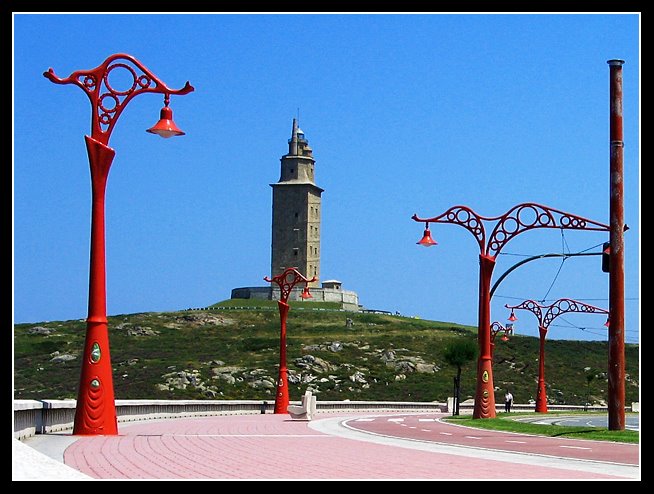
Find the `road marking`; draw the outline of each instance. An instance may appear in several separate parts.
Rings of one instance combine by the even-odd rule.
[[[591,448],[575,446],[571,446],[561,445],[558,447],[573,449],[590,450],[591,450]]]
[[[389,418],[388,421],[391,422],[403,422],[404,420],[404,418]]]
[[[427,432],[431,432],[431,430],[429,429],[421,429],[421,431]]]
[[[374,418],[360,418],[355,420],[357,422],[369,422],[374,421]]]
[[[331,437],[337,437],[335,436],[330,436],[326,434],[163,434],[160,436],[179,437],[214,437],[218,438],[223,437],[259,437],[282,438],[286,437],[301,438]]]
[[[407,425],[403,423],[400,423],[397,425],[404,426],[406,427]]]
[[[452,434],[453,433],[441,432],[440,433],[440,434],[445,435],[451,436]]]
[[[421,422],[432,422],[437,420],[438,419],[430,418],[419,418],[418,421]]]
[[[522,444],[526,444],[526,441],[509,440],[506,440],[506,442],[511,443]]]
[[[477,439],[482,439],[481,437],[471,436],[465,436],[465,438],[474,439],[479,440]]]
[[[409,426],[409,428],[414,429],[418,428],[415,426]]]

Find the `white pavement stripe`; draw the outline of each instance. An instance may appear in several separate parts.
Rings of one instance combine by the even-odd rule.
[[[294,438],[325,438],[334,437],[324,434],[162,434],[159,436],[184,437],[253,437],[260,437],[283,438],[293,437]]]
[[[371,422],[375,420],[374,418],[358,418],[360,419],[356,419],[355,422]]]
[[[421,422],[430,422],[437,421],[437,419],[433,418],[429,418],[423,419],[425,418],[419,418],[418,421]]]
[[[418,428],[415,426],[409,426],[409,428],[414,429]]]
[[[441,432],[440,433],[440,434],[445,435],[451,436],[452,434],[453,433]]]
[[[389,418],[388,421],[391,422],[403,422],[404,420],[404,418]]]
[[[464,436],[465,438],[478,440],[482,438],[481,437],[471,436]]]
[[[509,440],[506,440],[507,443],[525,444],[526,444],[526,441]]]
[[[585,447],[571,446],[561,445],[558,447],[572,449],[591,450],[591,448]]]
[[[421,429],[421,431],[427,432],[431,432],[431,430],[429,429]]]

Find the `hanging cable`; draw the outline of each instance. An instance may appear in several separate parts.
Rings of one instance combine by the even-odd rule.
[[[526,257],[530,257],[533,255],[529,254],[516,253],[506,252],[501,252],[497,255],[508,256]],[[597,244],[579,251],[578,252],[578,253],[582,253],[590,251],[602,246],[603,244],[604,243],[601,243]]]
[[[561,261],[561,263],[547,291],[544,296],[541,300],[538,300],[542,303],[544,303],[553,287],[562,269],[564,263],[567,258],[568,257],[563,257]]]
[[[562,252],[564,255],[567,247],[567,253],[570,253],[570,249],[565,238],[564,231],[563,227],[562,229],[561,227],[561,232],[562,248]]]
[[[563,255],[560,266],[555,275],[546,293],[539,302],[544,303],[558,278],[561,271],[564,263],[567,258],[565,250],[567,243],[565,240],[564,232],[563,228],[560,229],[561,235],[561,243],[562,241],[561,250],[561,254]],[[569,248],[568,253],[569,255]]]

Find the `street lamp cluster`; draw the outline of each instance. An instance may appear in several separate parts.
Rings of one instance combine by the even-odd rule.
[[[491,280],[497,257],[505,245],[519,234],[533,229],[548,228],[582,230],[609,231],[609,226],[567,212],[534,203],[523,203],[513,207],[503,215],[494,217],[483,217],[466,206],[454,206],[438,216],[422,218],[415,214],[411,218],[417,222],[426,223],[422,239],[416,243],[428,247],[438,244],[432,237],[429,228],[429,223],[449,223],[464,227],[475,237],[480,250],[478,330],[479,353],[477,371],[477,382],[473,418],[492,418],[496,416],[492,365],[490,301]],[[493,225],[488,236],[485,224],[489,222]]]
[[[623,60],[613,59],[608,61],[610,71],[610,226],[557,210],[531,203],[519,204],[500,217],[482,217],[466,206],[455,206],[438,216],[427,218],[421,218],[414,214],[412,220],[426,224],[423,236],[417,243],[427,247],[437,245],[429,228],[429,223],[451,223],[463,226],[475,236],[480,249],[478,337],[479,350],[476,391],[473,418],[489,418],[495,416],[495,405],[492,366],[492,344],[498,329],[490,324],[490,301],[494,288],[490,288],[491,277],[497,256],[506,243],[520,233],[536,228],[551,228],[608,231],[610,235],[609,245],[604,247],[604,253],[610,252],[611,262],[602,269],[609,272],[609,311],[593,307],[593,311],[609,312],[608,402],[609,430],[625,430],[624,410],[625,399],[624,318],[624,248],[623,235],[627,228],[624,219],[624,199],[622,87],[622,70]],[[540,374],[537,400],[539,411],[546,411],[543,370],[544,360],[543,350],[544,338],[549,322],[562,313],[573,311],[590,311],[591,306],[566,299],[561,299],[551,306],[547,306],[547,325],[540,324],[541,340]],[[526,308],[536,313],[546,306],[538,306],[534,301],[526,301],[524,306],[517,306],[513,308]],[[487,239],[484,221],[494,221],[495,225]]]
[[[188,81],[181,89],[170,89],[133,56],[115,53],[94,69],[74,72],[67,78],[58,78],[52,68],[42,74],[53,83],[77,85],[86,93],[92,107],[91,136],[85,136],[92,182],[92,205],[89,292],[87,327],[73,434],[117,435],[117,427],[106,309],[105,237],[104,219],[106,182],[115,152],[107,143],[118,119],[128,102],[141,93],[157,93],[165,95],[159,121],[147,131],[165,138],[184,135],[174,121],[169,104],[171,95],[185,95],[195,90]],[[484,217],[465,206],[454,206],[438,216],[423,218],[413,214],[412,220],[426,224],[423,236],[417,244],[428,247],[437,245],[429,228],[430,223],[450,223],[465,227],[475,238],[480,250],[478,330],[479,357],[473,418],[488,418],[496,416],[492,364],[492,353],[495,337],[502,332],[504,340],[512,331],[512,327],[490,322],[491,279],[497,256],[510,240],[525,231],[540,228],[611,231],[611,238],[609,358],[617,363],[609,368],[609,428],[624,428],[624,314],[623,231],[622,180],[611,180],[611,226],[552,208],[533,203],[518,204],[501,216]],[[296,284],[305,283],[301,298],[311,298],[307,284],[317,280],[305,278],[296,268],[287,268],[282,274],[264,280],[278,285],[280,290],[279,309],[281,323],[279,376],[274,413],[285,413],[289,402],[286,360],[286,320],[289,308],[288,297]],[[566,312],[608,312],[567,298],[549,306],[542,306],[531,300],[510,308],[531,310],[539,319],[541,346],[537,411],[546,411],[544,379],[544,338],[549,324],[556,317]],[[622,60],[611,60],[611,172],[622,175]],[[108,77],[113,71],[126,73],[132,82],[125,88],[119,89],[112,86]],[[488,221],[494,224],[488,235],[485,225]]]
[[[533,313],[537,317],[539,326],[539,365],[538,386],[536,396],[536,402],[535,411],[541,413],[547,413],[547,400],[545,382],[545,371],[544,367],[545,357],[545,338],[550,324],[558,317],[566,313],[574,312],[594,314],[592,313],[608,314],[608,310],[600,308],[575,300],[563,298],[549,305],[542,305],[532,300],[527,300],[517,305],[511,306],[507,304],[505,307],[512,310],[509,320],[513,321],[517,320],[514,310],[527,310]]]

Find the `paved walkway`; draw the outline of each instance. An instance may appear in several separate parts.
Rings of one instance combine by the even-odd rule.
[[[119,436],[66,436],[58,435],[30,438],[25,443],[45,452],[45,444],[59,441],[65,464],[76,472],[98,479],[456,479],[640,479],[640,468],[603,462],[585,461],[522,454],[396,438],[353,430],[342,426],[343,419],[356,417],[374,419],[370,414],[353,414],[338,416],[322,413],[312,422],[292,421],[288,415],[246,415],[139,422],[119,425]],[[29,461],[31,470],[41,470],[34,460]],[[14,467],[14,480],[21,480],[20,474]],[[15,455],[14,464],[25,461]],[[57,457],[56,453],[51,446],[49,456]]]
[[[354,418],[341,421],[343,426],[365,432],[386,436],[467,447],[473,447],[479,449],[519,453],[523,455],[536,455],[548,458],[564,458],[568,461],[575,460],[585,460],[616,465],[635,466],[639,464],[639,444],[619,443],[569,438],[519,434],[511,432],[473,428],[457,423],[440,421],[442,414],[397,415],[392,417]]]

